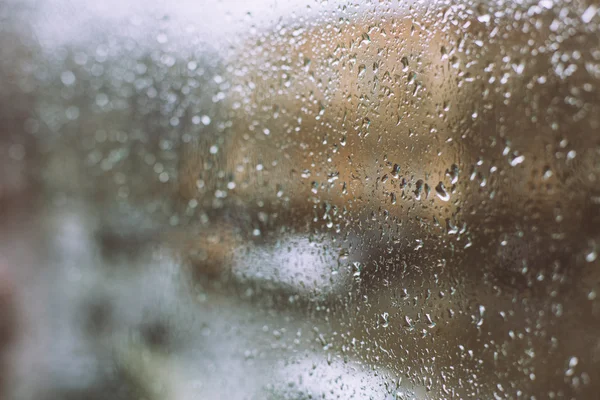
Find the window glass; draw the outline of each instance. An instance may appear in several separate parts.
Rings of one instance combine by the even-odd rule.
[[[600,8],[591,1],[361,1],[357,2],[277,1],[5,0],[0,7],[0,273],[0,386],[8,399],[468,399],[593,399],[600,388],[600,271]]]

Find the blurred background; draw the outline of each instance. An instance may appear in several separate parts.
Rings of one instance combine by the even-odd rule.
[[[599,245],[600,235],[600,8],[591,1],[317,1],[176,1],[1,0],[0,7],[0,386],[5,399],[467,399],[595,399],[600,386]]]

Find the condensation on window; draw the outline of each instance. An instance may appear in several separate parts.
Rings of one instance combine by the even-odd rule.
[[[600,8],[590,0],[492,1],[277,1],[5,0],[0,9],[0,387],[6,399],[290,399],[594,399],[600,388],[600,263]]]

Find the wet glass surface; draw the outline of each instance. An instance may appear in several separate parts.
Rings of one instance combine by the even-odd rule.
[[[600,310],[598,306],[600,221],[600,8],[590,1],[326,2],[130,1],[4,0],[0,6],[0,340],[3,366],[0,383],[6,399],[495,399],[595,399],[600,388]]]

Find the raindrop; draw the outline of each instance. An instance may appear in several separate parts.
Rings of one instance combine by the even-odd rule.
[[[415,184],[415,189],[414,193],[417,201],[421,199],[421,194],[423,187],[423,180],[418,180]]]
[[[381,326],[385,328],[387,328],[389,325],[389,314],[386,312],[385,312],[381,315],[383,322]]]
[[[451,183],[452,185],[456,184],[458,180],[459,170],[457,165],[453,163],[449,170],[446,170],[446,175],[451,179]]]
[[[317,182],[313,181],[311,184],[311,191],[313,194],[317,194],[318,192],[318,188],[319,186]]]
[[[353,262],[352,267],[353,265],[353,276],[357,279],[359,279],[362,271],[362,266],[360,262]]]
[[[109,99],[107,95],[103,93],[100,93],[96,95],[96,99],[95,100],[96,104],[100,107],[103,107],[109,104]]]
[[[76,78],[72,71],[68,70],[61,73],[61,81],[64,85],[69,86],[73,85],[75,83],[76,79]]]
[[[489,14],[485,14],[477,17],[478,21],[483,23],[487,23],[490,22],[491,18]]]
[[[408,59],[405,55],[403,58],[402,56],[401,62],[403,66],[403,70],[404,72],[408,71],[409,63]]]
[[[79,108],[75,106],[71,106],[67,108],[65,112],[67,119],[73,121],[78,119],[80,112],[79,113]]]
[[[569,361],[569,367],[572,368],[578,365],[578,358],[574,356],[575,357],[571,357]]]
[[[582,21],[587,24],[588,23],[589,23],[596,14],[597,10],[597,6],[592,4],[585,10],[581,17]]]
[[[445,187],[443,183],[441,182],[439,182],[435,189],[437,196],[443,201],[449,201],[450,197],[449,193],[447,192]]]
[[[512,158],[509,163],[510,163],[511,166],[516,166],[524,162],[526,156],[520,155]]]
[[[597,253],[595,249],[593,249],[586,254],[585,258],[587,262],[594,262],[597,258]]]
[[[159,174],[159,181],[163,183],[165,183],[169,181],[169,176],[167,172],[163,172]]]
[[[358,68],[358,76],[359,78],[363,78],[365,76],[366,72],[366,66],[363,64],[361,64]]]

